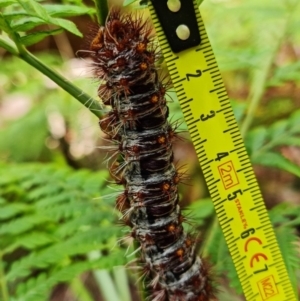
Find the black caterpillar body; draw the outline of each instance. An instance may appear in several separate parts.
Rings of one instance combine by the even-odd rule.
[[[105,105],[111,106],[111,110],[105,117],[100,120],[100,127],[117,146],[119,153],[118,159],[110,166],[110,170],[117,183],[124,185],[124,191],[117,199],[117,208],[122,212],[124,222],[132,228],[131,234],[140,244],[141,261],[145,271],[151,280],[149,284],[152,292],[151,301],[208,301],[213,294],[213,290],[208,273],[208,266],[196,253],[196,238],[191,234],[184,232],[182,224],[185,219],[181,213],[177,186],[180,180],[180,175],[173,163],[172,142],[176,134],[168,120],[169,113],[165,98],[166,86],[161,81],[155,64],[160,54],[150,39],[151,27],[140,18],[136,18],[131,14],[123,14],[118,10],[113,10],[108,17],[105,26],[100,28],[90,47],[91,55],[95,65],[95,75],[103,81],[98,91]]]

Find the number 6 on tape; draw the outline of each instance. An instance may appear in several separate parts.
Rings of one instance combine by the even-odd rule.
[[[180,9],[175,12],[170,11],[166,0],[152,0],[149,4],[150,11],[162,51],[192,140],[224,235],[247,301],[296,301],[295,297],[259,188],[235,118],[207,35],[196,2],[191,0],[181,0]],[[183,40],[178,33],[178,28],[181,24],[188,28],[188,34]]]

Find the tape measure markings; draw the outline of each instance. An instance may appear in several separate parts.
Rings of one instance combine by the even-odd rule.
[[[205,30],[197,5],[194,0],[194,6],[202,40],[201,45],[182,52],[178,55],[173,54],[169,46],[151,3],[150,11],[156,25],[157,32],[164,55],[183,113],[213,201],[218,218],[241,282],[247,300],[261,300],[280,301],[289,296],[289,301],[296,300],[294,296],[269,218],[249,159],[232,110],[227,93]],[[190,81],[201,76],[202,88],[200,100],[203,108],[199,110],[199,104],[194,98],[198,93],[197,87],[190,85]],[[189,62],[193,67],[195,62],[202,67],[193,71],[195,72],[186,71]],[[252,268],[261,261],[268,263],[260,266],[258,270]],[[266,290],[266,284],[274,290],[271,296]],[[219,141],[211,134],[211,127],[218,135]],[[212,126],[206,128],[200,124],[207,122]],[[256,246],[254,253],[251,249],[255,242]],[[232,173],[226,174],[230,166]],[[228,174],[230,180],[228,185]],[[220,172],[225,171],[225,175]]]

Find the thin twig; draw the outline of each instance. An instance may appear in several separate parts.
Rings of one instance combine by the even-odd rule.
[[[104,25],[108,14],[108,5],[107,0],[94,0],[95,2],[96,9],[98,22],[99,25]]]
[[[244,138],[252,123],[255,116],[255,113],[263,96],[268,79],[273,63],[284,38],[285,38],[291,19],[291,17],[295,9],[293,6],[294,9],[290,8],[290,12],[284,25],[279,36],[275,40],[272,35],[270,43],[267,44],[269,49],[272,39],[274,42],[272,49],[268,51],[268,55],[263,62],[261,62],[260,68],[254,71],[253,76],[253,80],[250,91],[249,98],[249,105],[247,113],[243,122],[241,126],[241,133]],[[266,45],[268,39],[270,39],[270,36],[266,37],[262,37],[262,44]]]
[[[49,78],[53,80],[59,86],[71,95],[80,102],[87,108],[95,115],[100,118],[103,114],[103,109],[99,102],[75,86],[68,80],[58,73],[47,66],[36,57],[32,54],[26,50],[23,50],[19,55],[19,57],[38,70]]]

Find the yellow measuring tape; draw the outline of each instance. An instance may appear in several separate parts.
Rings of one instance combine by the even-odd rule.
[[[247,301],[296,301],[295,297],[268,214],[247,153],[225,88],[209,41],[196,2],[193,2],[201,38],[200,45],[175,54],[171,50],[152,3],[149,4],[149,8],[164,57],[193,143],[224,235]]]

